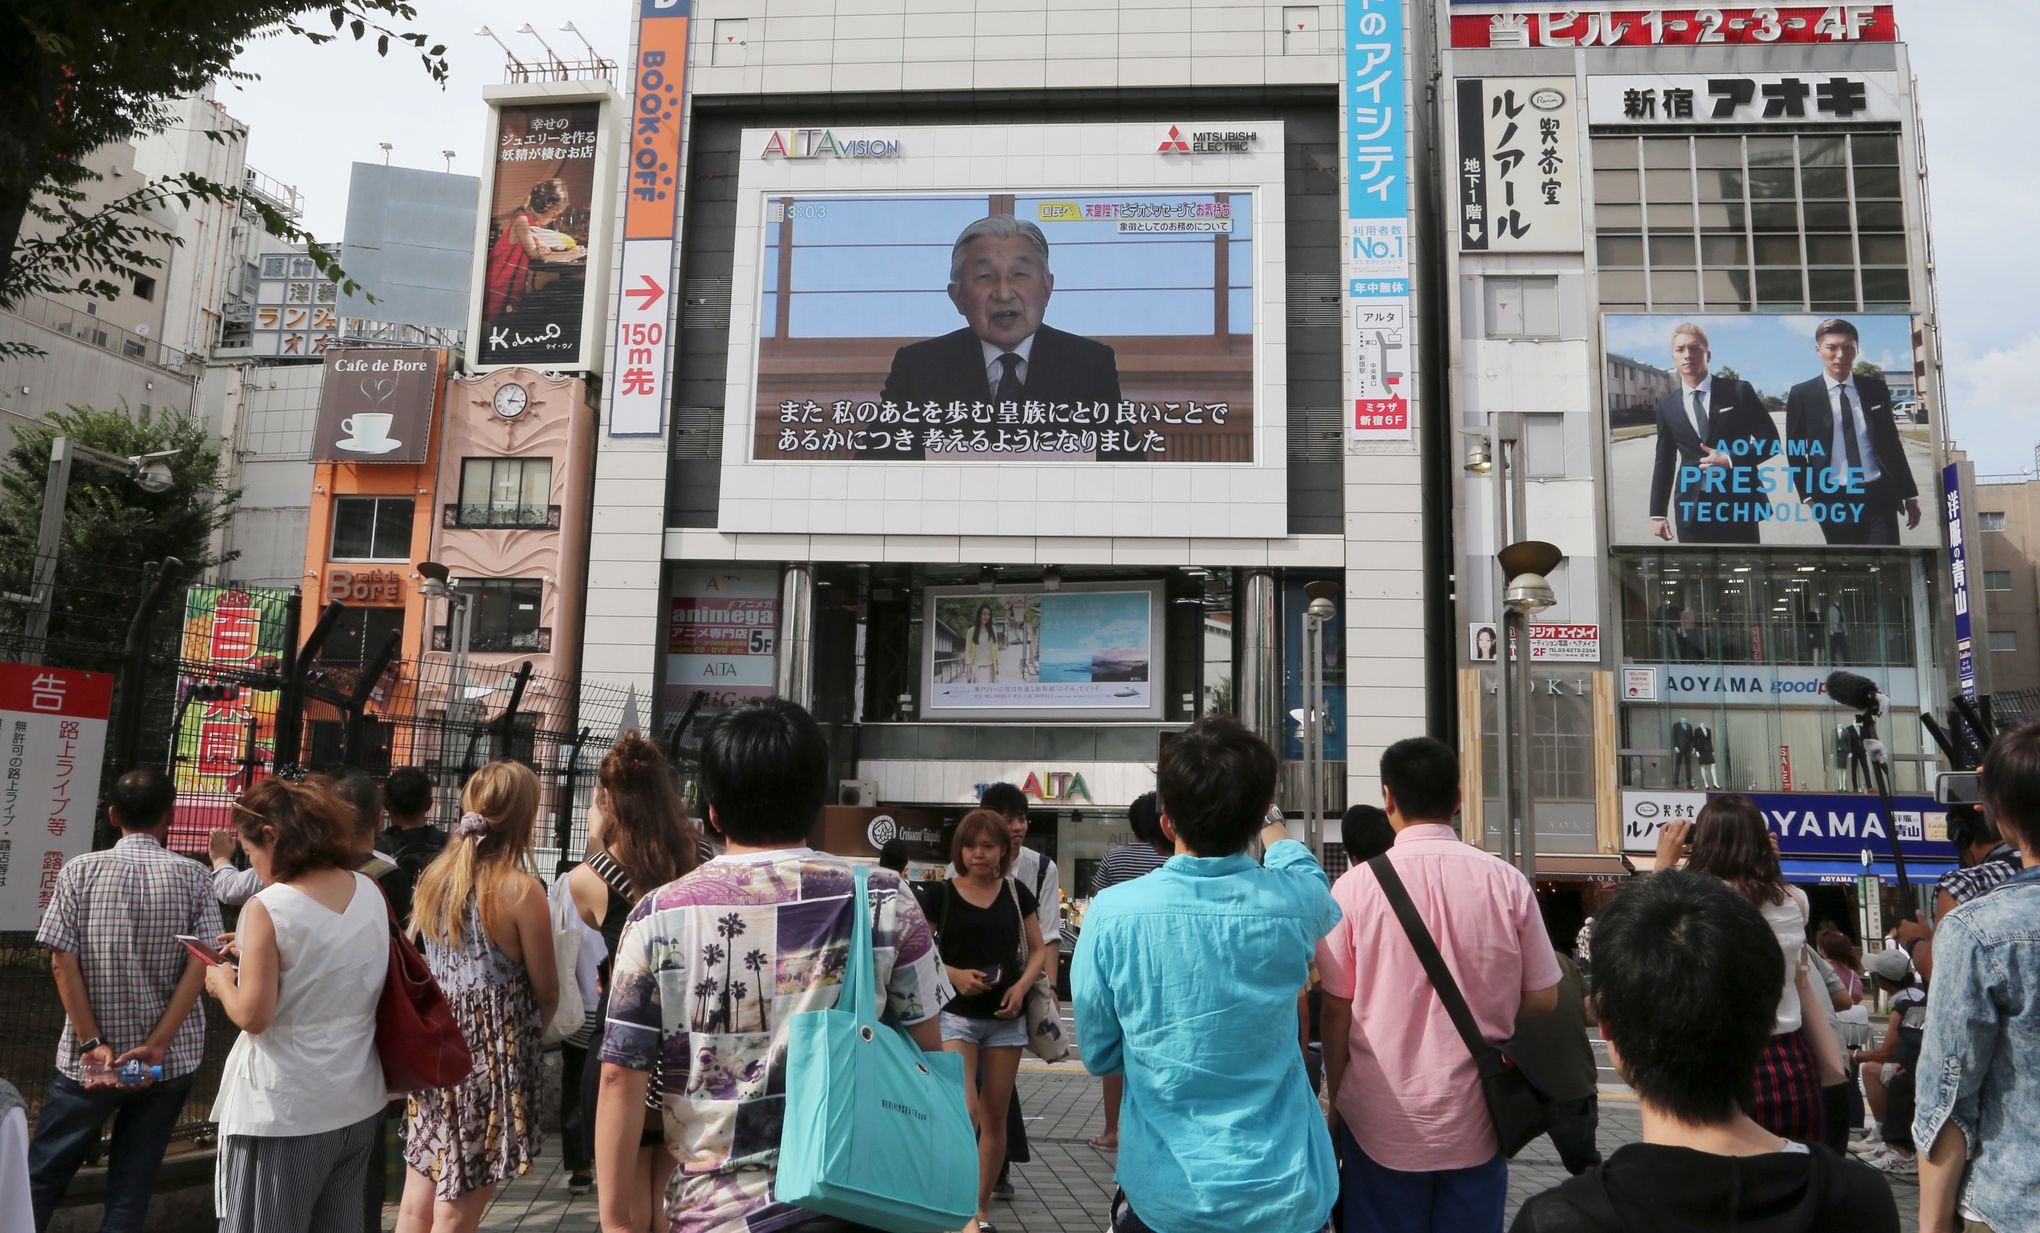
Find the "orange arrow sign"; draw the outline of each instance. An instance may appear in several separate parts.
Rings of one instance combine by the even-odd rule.
[[[642,312],[650,309],[664,294],[664,290],[649,274],[641,275],[642,285],[638,287],[625,289],[624,295],[631,297],[642,297],[638,304],[638,310]]]

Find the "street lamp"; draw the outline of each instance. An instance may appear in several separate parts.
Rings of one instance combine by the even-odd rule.
[[[564,71],[565,63],[555,50],[550,47],[539,33],[531,22],[527,21],[515,29],[515,33],[528,35],[538,41],[547,54],[551,58],[556,69]]]
[[[454,721],[466,711],[466,671],[471,631],[471,612],[473,597],[462,593],[450,584],[450,569],[445,565],[428,559],[417,562],[415,567],[421,578],[418,590],[423,597],[445,599],[448,605],[449,646],[451,657],[447,712],[447,720]]]
[[[1324,634],[1326,623],[1336,618],[1335,598],[1340,594],[1341,584],[1320,581],[1306,584],[1303,590],[1308,599],[1302,622],[1304,660],[1302,738],[1307,786],[1305,826],[1307,845],[1318,854],[1325,800],[1325,722],[1326,716]]]
[[[122,473],[151,495],[169,492],[176,483],[168,461],[181,451],[168,450],[123,457],[81,445],[62,433],[52,438],[30,593],[31,604],[24,630],[26,663],[40,663],[41,645],[46,641],[53,608],[55,582],[72,464],[77,458]],[[43,420],[0,407],[5,413],[41,426],[47,426]]]
[[[527,67],[508,45],[487,25],[483,25],[476,28],[473,33],[478,37],[488,37],[498,45],[504,52],[510,64],[517,70],[523,72]]]
[[[1504,761],[1502,844],[1504,859],[1518,864],[1527,878],[1535,879],[1534,791],[1530,771],[1529,746],[1529,700],[1532,690],[1529,674],[1531,651],[1529,617],[1555,605],[1556,597],[1547,576],[1565,557],[1552,543],[1529,540],[1512,543],[1496,554],[1505,582],[1502,601],[1503,631],[1498,667],[1505,684],[1501,698],[1509,704],[1497,718],[1507,756]]]

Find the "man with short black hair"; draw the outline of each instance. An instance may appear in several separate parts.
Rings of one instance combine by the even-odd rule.
[[[204,1052],[204,1014],[197,1006],[206,966],[175,940],[180,933],[212,941],[221,931],[219,910],[203,867],[164,848],[172,818],[175,790],[162,771],[148,767],[123,774],[108,795],[108,815],[122,836],[111,849],[80,855],[63,866],[36,940],[50,949],[57,989],[66,1013],[53,1078],[30,1145],[30,1182],[37,1230],[43,1229],[108,1119],[113,1123],[101,1233],[133,1233],[143,1227],[157,1171]],[[132,1060],[162,1067],[162,1079],[137,1085],[86,1086],[82,1065],[115,1066]]]
[[[1341,842],[1351,868],[1355,867],[1388,850],[1394,843],[1395,831],[1385,811],[1378,806],[1367,804],[1355,804],[1346,809],[1341,822]]]
[[[1851,321],[1831,317],[1818,323],[1814,336],[1823,374],[1794,386],[1787,395],[1785,439],[1791,484],[1799,502],[1811,504],[1826,542],[1832,545],[1895,545],[1900,543],[1900,517],[1908,530],[1918,526],[1922,517],[1917,484],[1893,411],[1889,388],[1882,376],[1857,373],[1861,334]]]
[[[1052,974],[1058,970],[1061,935],[1061,907],[1060,874],[1057,863],[1041,851],[1025,846],[1030,824],[1028,799],[1022,789],[1010,783],[1000,782],[987,785],[980,795],[980,805],[1003,816],[1017,854],[1008,876],[1033,891],[1037,905],[1037,919],[1042,937],[1051,949],[1045,972]],[[1016,1086],[1008,1105],[1007,1165],[1030,1162],[1032,1155]],[[1006,1169],[1002,1169],[994,1188],[994,1196],[1008,1200],[1015,1194]]]
[[[1318,1127],[1316,1101],[1291,1046],[1298,992],[1308,984],[1312,948],[1339,918],[1322,868],[1280,821],[1266,822],[1278,768],[1272,749],[1233,718],[1201,719],[1163,748],[1158,768],[1159,824],[1177,851],[1161,870],[1100,892],[1087,912],[1072,972],[1074,1007],[1084,1063],[1094,1075],[1125,1074],[1124,1130],[1111,1221],[1113,1233],[1317,1233],[1337,1198],[1337,1168],[1330,1141]],[[1266,846],[1265,861],[1257,863],[1248,848],[1257,834]],[[1154,980],[1155,972],[1179,973],[1180,979]]]
[[[1344,874],[1332,891],[1344,918],[1316,947],[1323,997],[1321,1032],[1343,1168],[1345,1227],[1349,1230],[1499,1230],[1505,1211],[1508,1165],[1483,1102],[1477,1065],[1454,1027],[1370,862]],[[1486,1042],[1497,1045],[1513,1036],[1518,1018],[1553,1010],[1560,971],[1531,887],[1519,870],[1460,840],[1450,824],[1460,804],[1459,761],[1450,747],[1424,736],[1391,744],[1379,761],[1383,806],[1397,837],[1377,860],[1390,863],[1449,968]]]
[[[1821,1144],[1792,1143],[1764,1130],[1751,1119],[1756,1063],[1771,1036],[1785,961],[1765,920],[1750,902],[1718,879],[1674,869],[1626,885],[1598,916],[1595,941],[1596,1005],[1612,1064],[1637,1094],[1642,1116],[1642,1142],[1621,1147],[1604,1162],[1524,1203],[1511,1233],[1617,1233],[1634,1230],[1896,1233],[1899,1218],[1891,1192],[1875,1172]]]
[[[446,832],[430,822],[434,794],[431,778],[420,768],[407,766],[393,769],[382,786],[383,805],[388,817],[388,826],[383,835],[384,847],[394,862],[415,880],[443,849],[447,838]]]
[[[874,975],[881,1016],[904,1027],[924,1051],[939,1051],[940,969],[926,917],[897,874],[883,869],[869,873],[866,903],[852,903],[854,876],[850,863],[805,846],[827,796],[828,740],[807,711],[780,698],[744,702],[717,717],[702,740],[701,781],[708,822],[729,839],[726,853],[644,897],[633,911],[614,955],[594,1137],[602,1227],[630,1228],[632,1186],[612,1183],[636,1173],[649,1073],[660,1056],[721,1068],[729,1083],[666,1088],[663,1111],[666,1144],[681,1165],[666,1193],[675,1227],[825,1230],[844,1227],[775,1200],[774,1187],[784,1108],[789,1024],[795,1015],[837,1006],[855,911],[871,913]]]

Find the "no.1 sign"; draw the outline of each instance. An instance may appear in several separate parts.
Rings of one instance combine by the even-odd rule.
[[[8,663],[0,664],[0,931],[36,930],[64,863],[91,846],[113,680],[109,674]]]

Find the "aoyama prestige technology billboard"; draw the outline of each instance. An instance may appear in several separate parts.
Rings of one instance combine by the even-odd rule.
[[[923,612],[921,714],[924,719],[1053,718],[1159,720],[1162,716],[1161,680],[1164,596],[1158,583],[1081,584],[1037,591],[957,587],[928,589]]]
[[[1654,314],[1606,315],[1609,541],[1617,546],[1654,547],[1668,543],[1818,547],[1934,546],[1938,541],[1938,471],[1929,406],[1915,386],[1911,317],[1897,314]]]

